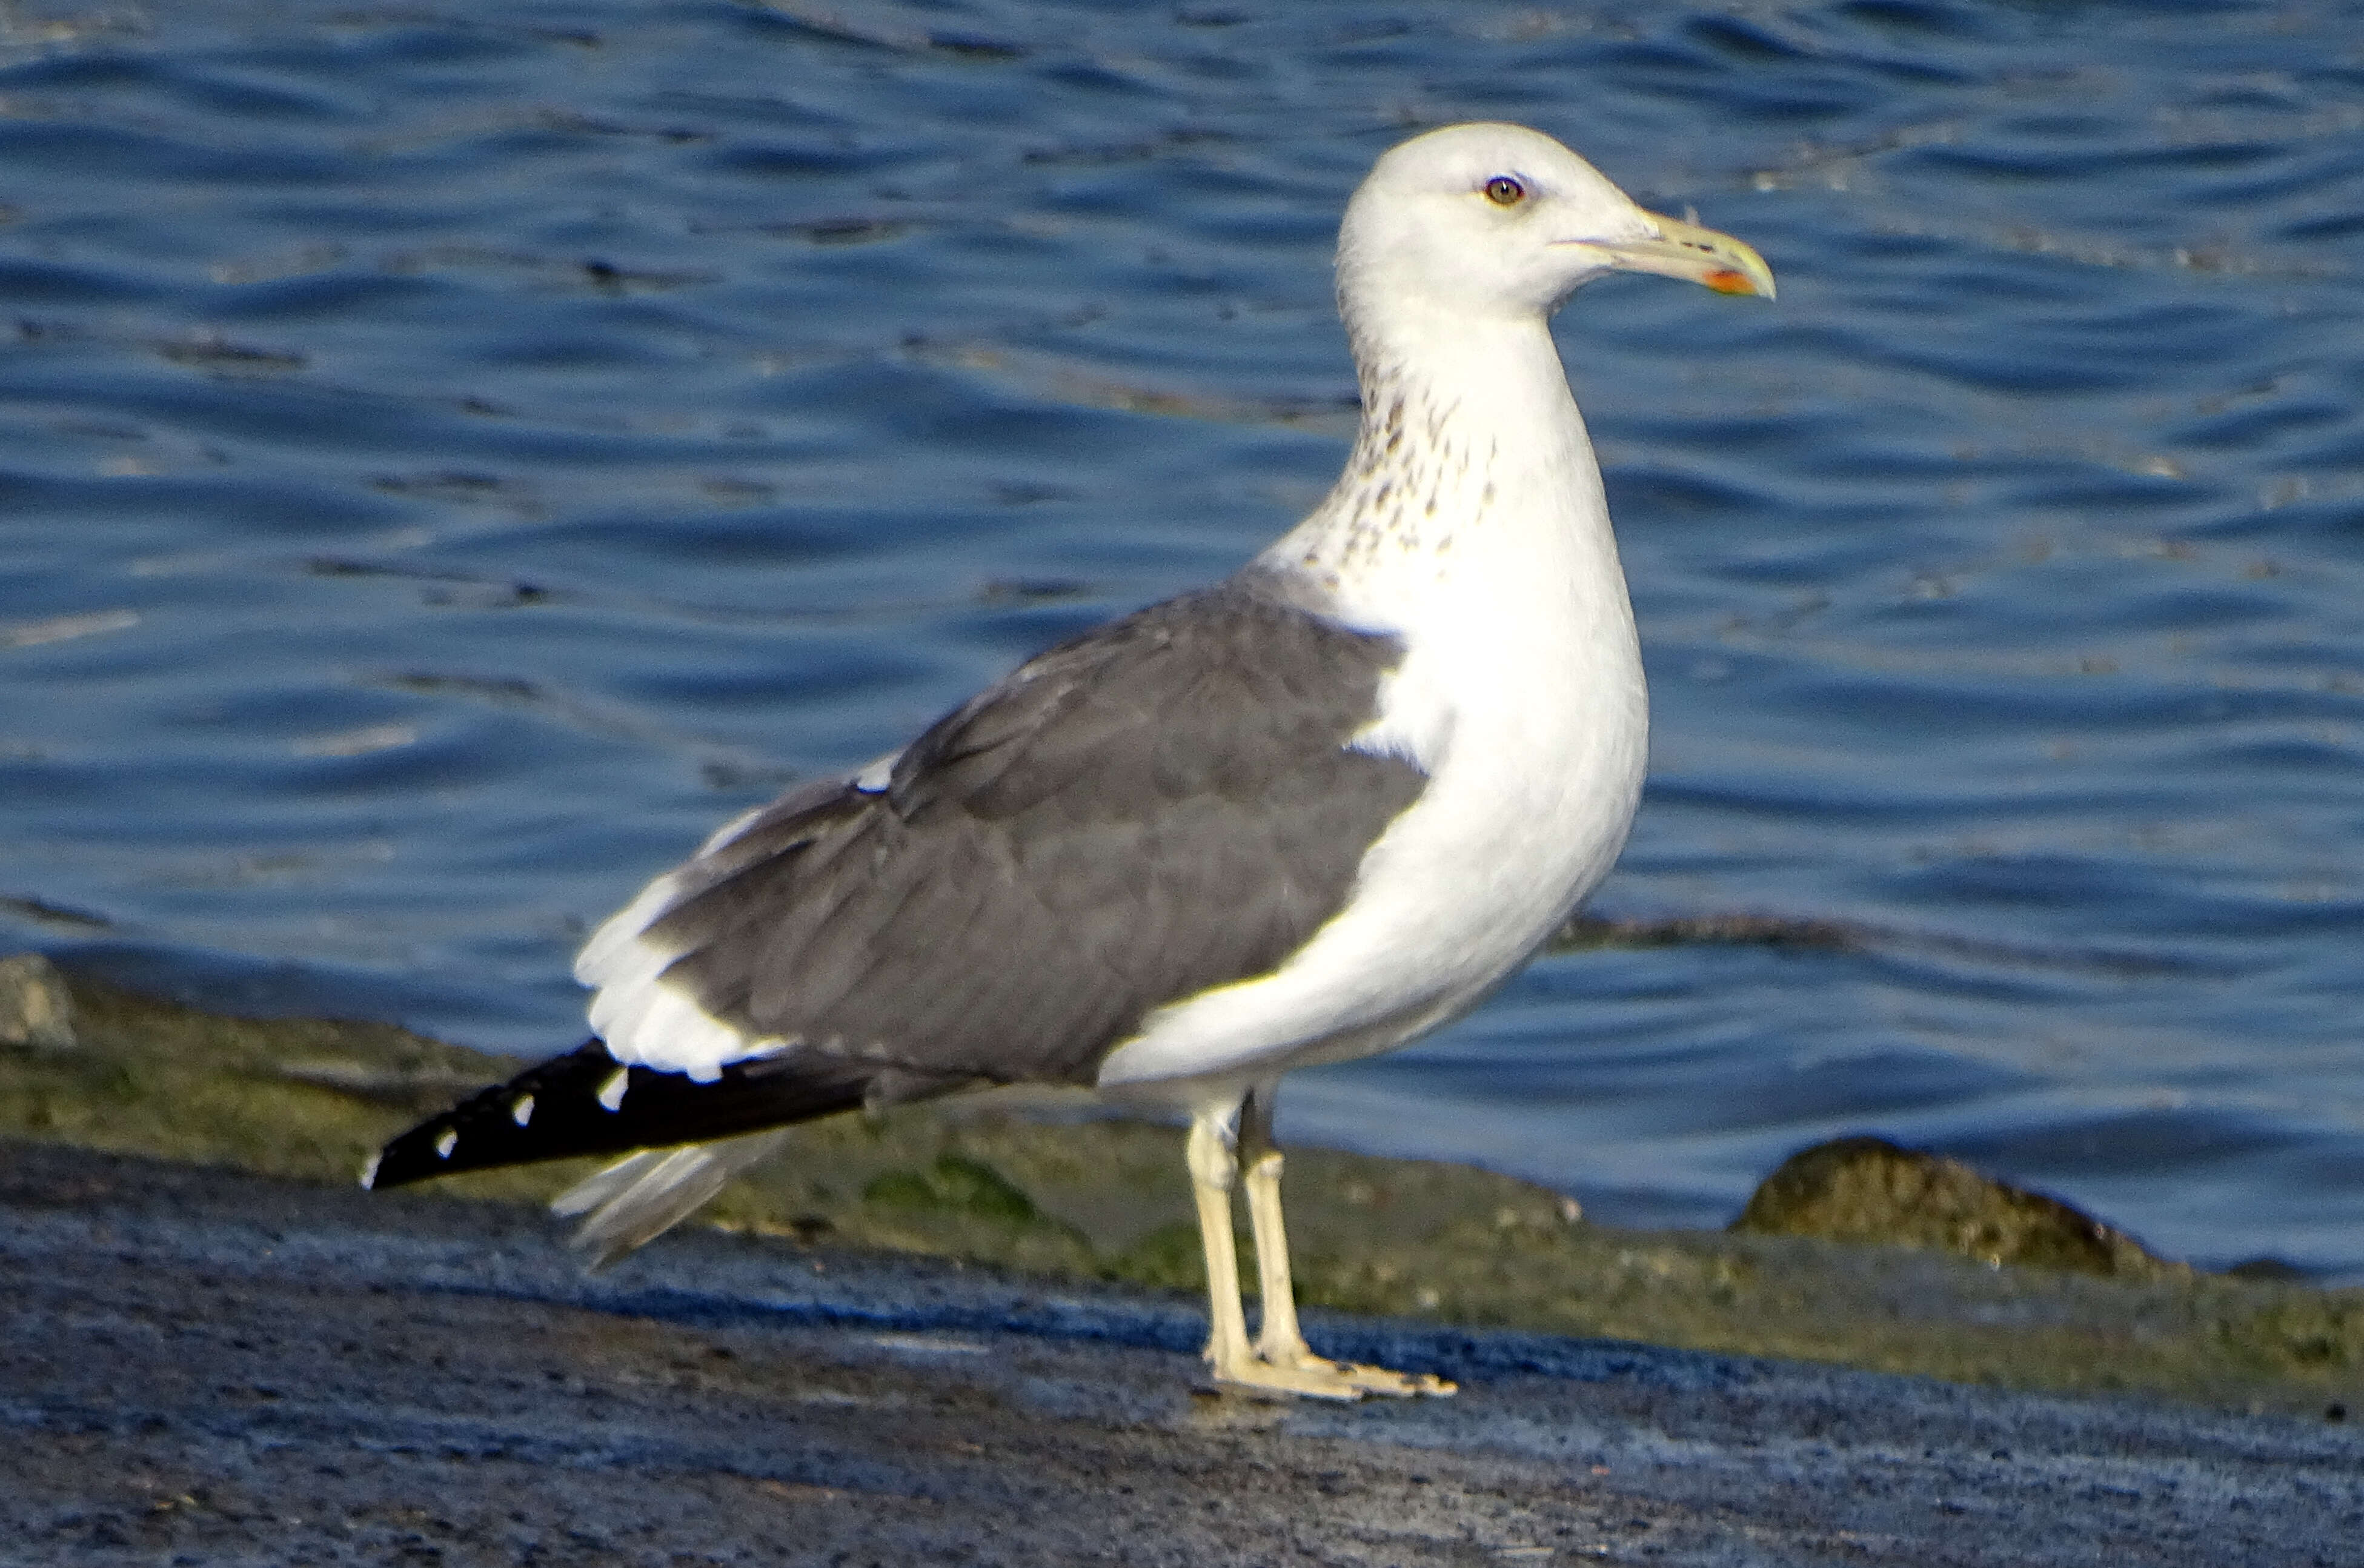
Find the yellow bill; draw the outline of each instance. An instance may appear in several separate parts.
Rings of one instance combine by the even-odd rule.
[[[1617,269],[1649,272],[1698,283],[1721,294],[1774,298],[1777,287],[1769,267],[1755,249],[1731,236],[1683,220],[1653,214],[1647,215],[1657,231],[1655,235],[1621,242],[1590,241],[1591,247],[1608,256]]]

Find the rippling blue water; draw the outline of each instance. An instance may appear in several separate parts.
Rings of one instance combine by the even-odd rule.
[[[1567,1186],[1603,1216],[1719,1223],[1780,1153],[1842,1130],[1885,1130],[2061,1193],[2202,1262],[2274,1252],[2335,1274],[2364,1272],[2364,1053],[2358,1020],[2364,773],[2364,8],[2352,4],[1613,6],[625,4],[106,7],[33,0],[0,19],[0,944],[73,951],[223,1005],[367,1012],[521,1052],[578,1038],[567,957],[585,929],[724,817],[793,777],[875,756],[1027,651],[1114,612],[1231,570],[1326,488],[1351,429],[1353,385],[1325,270],[1337,209],[1371,157],[1413,127],[1514,117],[1562,135],[1639,197],[1751,239],[1782,279],[1771,308],[1635,278],[1587,290],[1559,333],[1608,470],[1656,694],[1656,765],[1634,845],[1595,907],[1635,917],[1742,911],[1858,922],[1879,935],[1861,952],[1692,947],[1546,958],[1478,1016],[1415,1051],[1293,1082],[1295,1135],[1480,1161]]]

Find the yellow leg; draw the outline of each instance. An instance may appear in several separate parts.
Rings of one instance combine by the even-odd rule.
[[[1290,1373],[1322,1386],[1299,1389],[1341,1398],[1373,1393],[1399,1396],[1452,1395],[1456,1385],[1431,1374],[1405,1374],[1383,1368],[1332,1362],[1314,1353],[1303,1337],[1297,1316],[1280,1194],[1283,1158],[1271,1135],[1274,1086],[1265,1085],[1251,1094],[1242,1109],[1237,1164],[1241,1167],[1257,1257],[1262,1303],[1262,1322],[1255,1346],[1256,1357],[1270,1372]]]
[[[1291,1365],[1316,1360],[1303,1338],[1297,1317],[1280,1195],[1283,1156],[1271,1139],[1269,1093],[1253,1094],[1242,1108],[1239,1155],[1258,1265],[1263,1319],[1255,1346],[1258,1354],[1272,1364]]]
[[[1236,1162],[1222,1118],[1201,1115],[1193,1120],[1186,1149],[1201,1232],[1210,1299],[1210,1335],[1203,1354],[1218,1381],[1237,1382],[1237,1373],[1253,1361],[1244,1327],[1231,1214],[1231,1191],[1236,1173]]]
[[[1238,1173],[1229,1134],[1229,1114],[1202,1114],[1193,1121],[1188,1149],[1207,1264],[1211,1330],[1204,1354],[1217,1383],[1252,1390],[1346,1400],[1358,1399],[1368,1391],[1316,1357],[1307,1365],[1277,1365],[1256,1354],[1248,1343],[1239,1290],[1236,1254],[1232,1225],[1231,1190]]]

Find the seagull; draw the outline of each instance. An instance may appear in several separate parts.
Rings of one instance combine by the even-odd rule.
[[[1286,1073],[1396,1049],[1472,1008],[1517,969],[1606,873],[1625,841],[1645,776],[1648,710],[1637,636],[1596,461],[1547,324],[1578,286],[1617,271],[1657,273],[1733,295],[1774,295],[1767,264],[1737,239],[1643,209],[1559,141],[1512,124],[1463,124],[1416,136],[1382,155],[1346,204],[1336,253],[1337,295],[1362,393],[1359,432],[1337,484],[1301,523],[1227,579],[1117,619],[1033,658],[886,758],[797,789],[728,823],[597,930],[576,960],[595,1038],[395,1138],[362,1178],[381,1189],[461,1171],[576,1155],[627,1155],[555,1201],[597,1262],[644,1243],[782,1148],[792,1123],[1019,1083],[1078,1086],[1121,1108],[1183,1118],[1211,1306],[1205,1358],[1219,1385],[1334,1399],[1453,1393],[1443,1378],[1327,1360],[1308,1346],[1294,1305],[1272,1118]],[[1233,1188],[1243,1191],[1259,1273],[1262,1321],[1249,1339],[1232,1234]]]

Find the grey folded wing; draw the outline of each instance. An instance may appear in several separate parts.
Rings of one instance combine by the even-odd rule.
[[[887,1099],[973,1081],[1090,1083],[1102,1058],[1160,1005],[1275,970],[1348,901],[1365,851],[1419,795],[1426,779],[1410,762],[1355,748],[1402,651],[1397,639],[1350,628],[1306,608],[1280,585],[1253,573],[1139,612],[1043,654],[944,718],[898,756],[880,788],[853,782],[798,792],[756,817],[679,873],[683,895],[649,919],[641,940],[669,960],[656,977],[741,1040],[796,1057],[875,1068]]]

